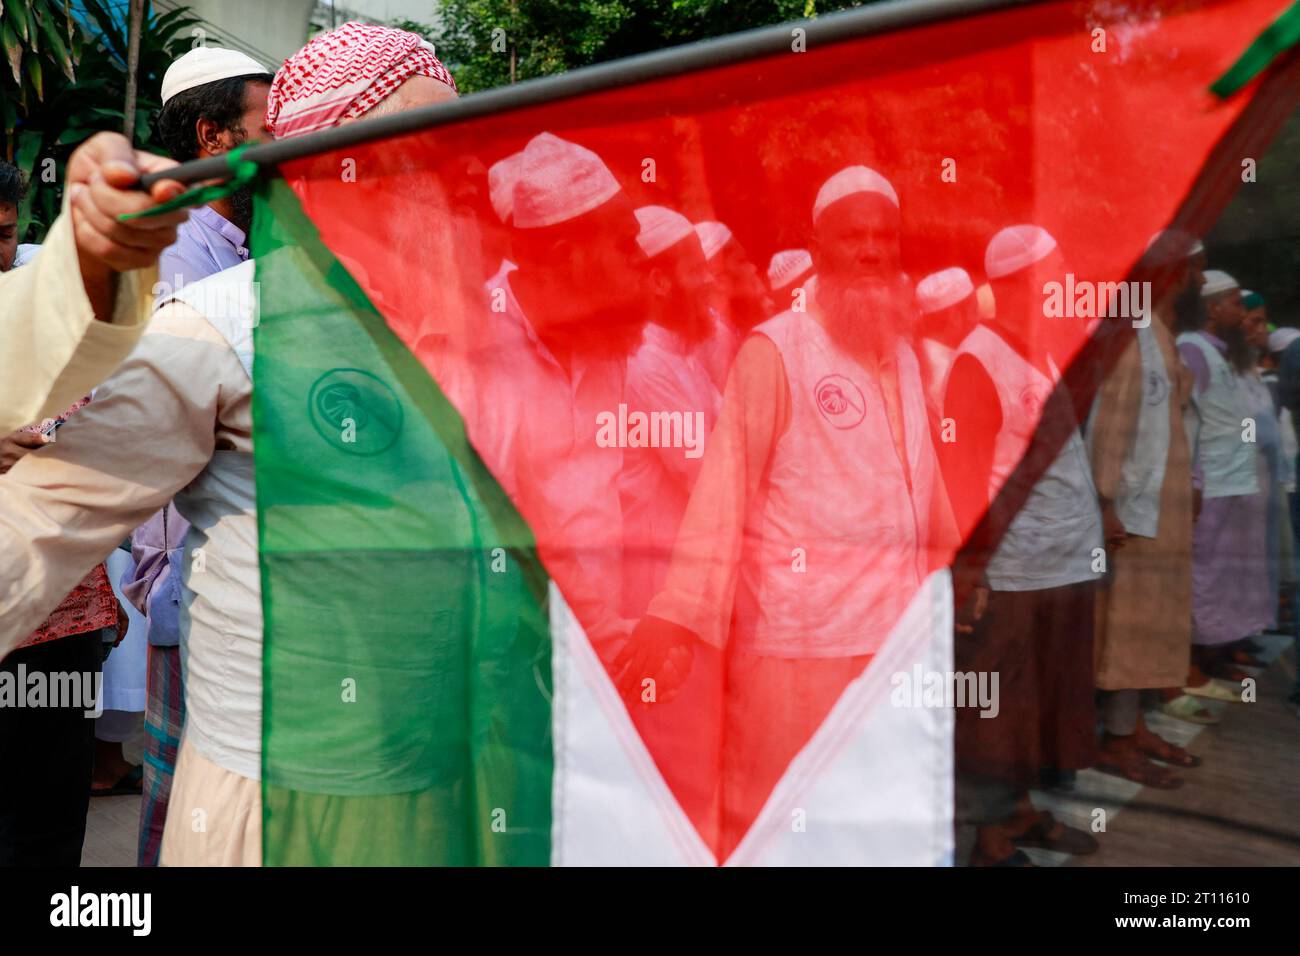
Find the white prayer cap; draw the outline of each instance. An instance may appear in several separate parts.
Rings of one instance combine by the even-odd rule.
[[[1268,346],[1270,353],[1278,353],[1283,351],[1300,338],[1300,329],[1289,327],[1277,328],[1269,334]]]
[[[268,74],[266,67],[240,51],[218,47],[199,46],[193,49],[174,61],[164,74],[161,90],[162,103],[166,104],[176,94],[203,85],[225,79],[256,74]]]
[[[1023,224],[1002,229],[991,239],[985,253],[985,272],[989,279],[1002,278],[1022,270],[1044,259],[1057,248],[1056,240],[1045,230],[1035,225]]]
[[[637,241],[648,258],[653,258],[677,243],[696,234],[694,227],[687,218],[673,210],[663,206],[652,205],[636,208],[635,214],[640,225]]]
[[[1201,289],[1201,297],[1208,298],[1240,288],[1239,283],[1229,274],[1220,270],[1210,270],[1204,271],[1204,284]]]
[[[916,291],[918,306],[922,314],[931,314],[950,307],[962,301],[974,293],[974,286],[968,273],[960,267],[952,267],[926,276],[917,284]]]
[[[569,221],[595,209],[621,192],[619,183],[598,155],[584,147],[545,132],[531,139],[523,151],[513,196],[513,226],[522,229],[541,228]]]
[[[768,278],[770,286],[773,291],[783,288],[807,274],[814,267],[810,253],[803,249],[787,249],[773,255],[768,270]]]
[[[706,260],[712,260],[733,237],[731,231],[725,224],[715,221],[705,221],[695,224],[694,228],[700,240]]]
[[[1161,261],[1171,262],[1179,255],[1183,260],[1205,252],[1202,240],[1177,228],[1157,231],[1149,240],[1146,246],[1146,252],[1150,253],[1160,243]]]
[[[840,199],[859,193],[873,193],[881,195],[890,200],[895,207],[899,207],[899,199],[892,185],[880,173],[861,165],[847,167],[834,174],[823,184],[816,198],[812,215],[814,224],[826,209]]]
[[[524,154],[521,150],[493,164],[488,170],[489,196],[492,207],[503,223],[509,222],[513,209],[514,192]]]

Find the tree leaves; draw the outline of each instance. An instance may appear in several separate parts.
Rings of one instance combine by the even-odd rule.
[[[5,82],[0,93],[0,116],[5,127],[3,157],[15,160],[32,179],[28,200],[20,211],[20,233],[25,241],[39,241],[61,205],[63,169],[71,149],[99,130],[121,130],[123,118],[127,24],[110,0],[79,0],[82,22],[73,17],[67,0],[26,0],[21,4],[0,0],[0,41],[16,83]],[[135,137],[141,148],[162,152],[153,138],[153,125],[160,107],[160,78],[173,60],[191,48],[188,28],[199,22],[185,7],[154,16],[148,3],[142,32]],[[54,161],[54,177],[39,175],[50,169],[49,160]]]
[[[440,7],[440,22],[437,27],[397,20],[392,25],[424,35],[434,43],[440,57],[449,65],[462,92],[471,92],[510,83],[512,62],[516,81],[564,72],[570,69],[811,15],[862,5],[852,0],[665,0],[444,0]]]
[[[7,18],[0,27],[0,40],[3,44],[8,62],[16,84],[21,85],[21,64],[23,53],[23,47],[9,20]]]

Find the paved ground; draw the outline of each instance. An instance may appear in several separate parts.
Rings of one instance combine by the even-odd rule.
[[[136,866],[138,829],[141,797],[137,796],[91,798],[88,816],[86,837],[83,845],[82,866]],[[130,762],[141,762],[143,735],[142,729],[133,739],[124,744],[124,754]]]
[[[1039,866],[1300,866],[1300,720],[1285,699],[1294,683],[1296,664],[1290,636],[1270,635],[1260,639],[1272,664],[1258,676],[1256,703],[1208,703],[1223,718],[1218,725],[1205,727],[1154,714],[1147,717],[1151,729],[1203,758],[1202,767],[1181,772],[1187,783],[1173,791],[1150,790],[1122,779],[1094,771],[1079,772],[1074,792],[1034,792],[1034,804],[1076,827],[1089,830],[1097,808],[1105,811],[1105,832],[1094,832],[1102,847],[1095,856],[1076,858],[1043,850],[1026,850]]]
[[[1222,704],[1222,723],[1199,731],[1192,725],[1166,718],[1157,731],[1173,739],[1168,725],[1192,738],[1185,746],[1204,759],[1201,767],[1184,772],[1188,783],[1176,791],[1138,790],[1117,814],[1111,814],[1099,854],[1074,861],[1072,865],[1105,866],[1300,866],[1300,720],[1285,699],[1296,678],[1296,658],[1289,646],[1259,678],[1257,702]],[[1116,780],[1089,771],[1088,777]],[[1276,638],[1276,645],[1289,644],[1290,639]],[[1087,792],[1081,774],[1079,794]]]
[[[1088,828],[1095,808],[1106,810],[1106,831],[1098,835],[1103,847],[1095,856],[1076,860],[1046,851],[1028,851],[1040,865],[1123,866],[1300,866],[1300,719],[1284,699],[1295,680],[1296,662],[1289,638],[1269,637],[1270,653],[1279,655],[1259,678],[1257,702],[1249,704],[1210,704],[1222,711],[1222,723],[1208,729],[1154,714],[1149,724],[1159,733],[1203,757],[1203,766],[1184,772],[1188,782],[1177,791],[1154,791],[1093,771],[1080,772],[1074,793],[1035,794],[1035,803],[1077,826]],[[84,866],[135,866],[140,797],[92,798],[83,857]],[[139,761],[139,741],[125,748],[129,759]]]

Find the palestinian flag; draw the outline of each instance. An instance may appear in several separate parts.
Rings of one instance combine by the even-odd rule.
[[[614,175],[632,207],[665,206],[695,221],[722,221],[754,262],[809,243],[817,190],[836,171],[859,163],[886,174],[900,198],[904,271],[913,278],[957,264],[978,277],[989,237],[1011,223],[1037,223],[1055,236],[1081,282],[1125,280],[1154,232],[1173,223],[1202,231],[1241,184],[1242,160],[1257,154],[1293,101],[1294,57],[1222,102],[1208,88],[1287,6],[1282,0],[1167,0],[1143,4],[1056,2],[994,7],[955,19],[877,18],[884,32],[824,44],[792,27],[789,44],[756,58],[484,116],[291,162],[259,187],[252,239],[261,315],[255,330],[255,452],[265,629],[264,856],[266,864],[943,863],[952,861],[952,710],[890,704],[901,676],[952,670],[952,541],[878,565],[859,584],[877,596],[853,647],[769,665],[748,658],[743,585],[707,592],[728,599],[697,610],[722,636],[679,663],[673,696],[626,687],[629,634],[647,608],[627,598],[631,576],[663,587],[684,550],[713,562],[725,579],[740,557],[695,536],[677,548],[643,548],[624,535],[618,490],[647,424],[590,357],[618,362],[610,343],[645,319],[626,306],[625,275],[566,289],[556,281],[626,235],[567,235],[549,277],[535,260],[511,275],[517,233],[494,213],[488,169],[546,135],[590,150]],[[845,567],[822,558],[843,542],[778,541],[806,593],[843,594]],[[677,505],[640,501],[656,517],[679,522],[711,447],[702,433],[696,458],[684,429],[675,454],[688,483]],[[876,494],[840,469],[809,470],[807,502]],[[828,414],[853,418],[851,391],[818,393]],[[538,307],[501,333],[525,280]],[[1084,350],[1089,324],[1062,325],[1067,353]],[[582,372],[542,339],[585,359]],[[798,632],[803,620],[768,622]]]

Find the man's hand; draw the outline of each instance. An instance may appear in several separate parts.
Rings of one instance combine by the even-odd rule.
[[[676,696],[690,672],[694,656],[694,644],[698,640],[693,632],[669,621],[648,615],[635,628],[627,645],[614,660],[613,673],[616,685],[629,707],[639,703],[668,703]]]
[[[19,430],[0,439],[0,475],[7,473],[18,461],[32,450],[41,447],[47,443],[47,439],[40,433]]]
[[[978,585],[972,589],[970,598],[955,616],[954,629],[957,633],[968,634],[974,632],[974,625],[980,621],[986,612],[990,592],[988,586]]]
[[[182,184],[167,179],[154,184],[147,193],[133,188],[142,175],[175,166],[171,160],[135,150],[121,134],[100,132],[78,147],[69,159],[67,184],[73,228],[83,281],[97,319],[111,320],[116,273],[146,267],[156,262],[161,251],[175,241],[176,227],[188,217],[187,209],[123,222],[117,219],[118,215],[145,211],[184,192]]]

